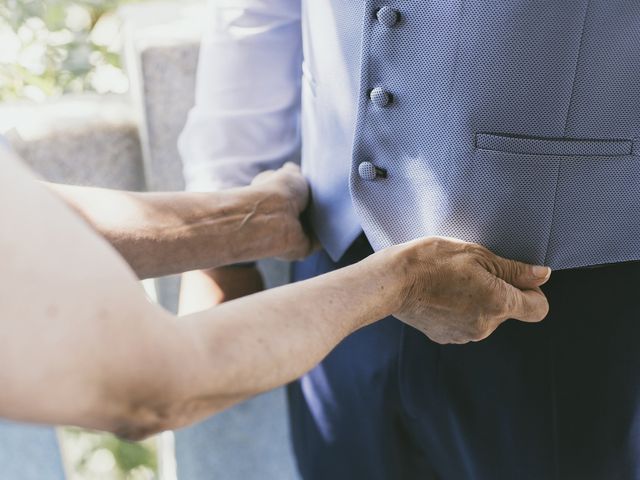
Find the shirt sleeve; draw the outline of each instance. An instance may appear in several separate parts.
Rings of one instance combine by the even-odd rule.
[[[300,132],[299,123],[302,44],[300,18],[301,0],[210,0],[208,7],[208,27],[202,40],[196,84],[195,105],[189,113],[186,125],[179,139],[178,146],[182,158],[187,189],[197,191],[215,190],[248,184],[255,175],[266,169],[277,168],[286,161],[298,157],[300,145]]]

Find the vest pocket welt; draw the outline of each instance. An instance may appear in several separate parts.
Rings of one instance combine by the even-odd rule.
[[[603,156],[607,157],[626,156],[633,154],[633,141],[626,139],[592,139],[570,138],[533,137],[485,132],[478,132],[475,136],[474,148],[485,150],[516,154],[535,155],[568,156]]]

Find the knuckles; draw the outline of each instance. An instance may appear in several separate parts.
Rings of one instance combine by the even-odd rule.
[[[413,319],[406,322],[420,330],[433,341],[440,344],[460,344],[472,341],[480,341],[490,336],[503,321],[534,307],[542,320],[548,311],[548,305],[528,305],[525,297],[517,296],[501,278],[510,278],[517,274],[520,266],[516,261],[504,261],[482,246],[474,243],[460,242],[441,237],[430,237],[401,247],[400,255],[408,281],[407,296],[401,316]],[[426,287],[430,292],[430,305],[425,304],[422,298]]]
[[[474,328],[470,334],[469,340],[474,341],[479,341],[484,339],[488,337],[494,330],[492,323],[488,318],[484,317],[478,317],[474,324]]]

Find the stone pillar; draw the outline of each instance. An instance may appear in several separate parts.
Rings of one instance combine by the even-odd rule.
[[[135,119],[127,96],[103,96],[88,94],[68,97],[42,104],[22,102],[0,106],[1,131],[6,129],[7,137],[14,149],[32,168],[46,179],[54,182],[96,186],[129,190],[144,190],[145,186],[139,138]]]

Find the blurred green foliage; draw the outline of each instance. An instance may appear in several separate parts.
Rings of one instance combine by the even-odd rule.
[[[119,4],[129,0],[3,0],[0,4],[0,40],[3,46],[0,56],[0,100],[20,98],[29,98],[37,100],[70,92],[95,91],[106,93],[112,91],[120,92],[127,90],[127,80],[121,69],[120,60],[121,41],[120,24],[113,13]]]
[[[74,468],[70,480],[101,480],[105,479],[114,480],[151,480],[157,477],[157,459],[156,444],[154,439],[136,443],[122,441],[111,435],[91,432],[76,428],[65,428],[62,434],[62,439],[67,458]]]

